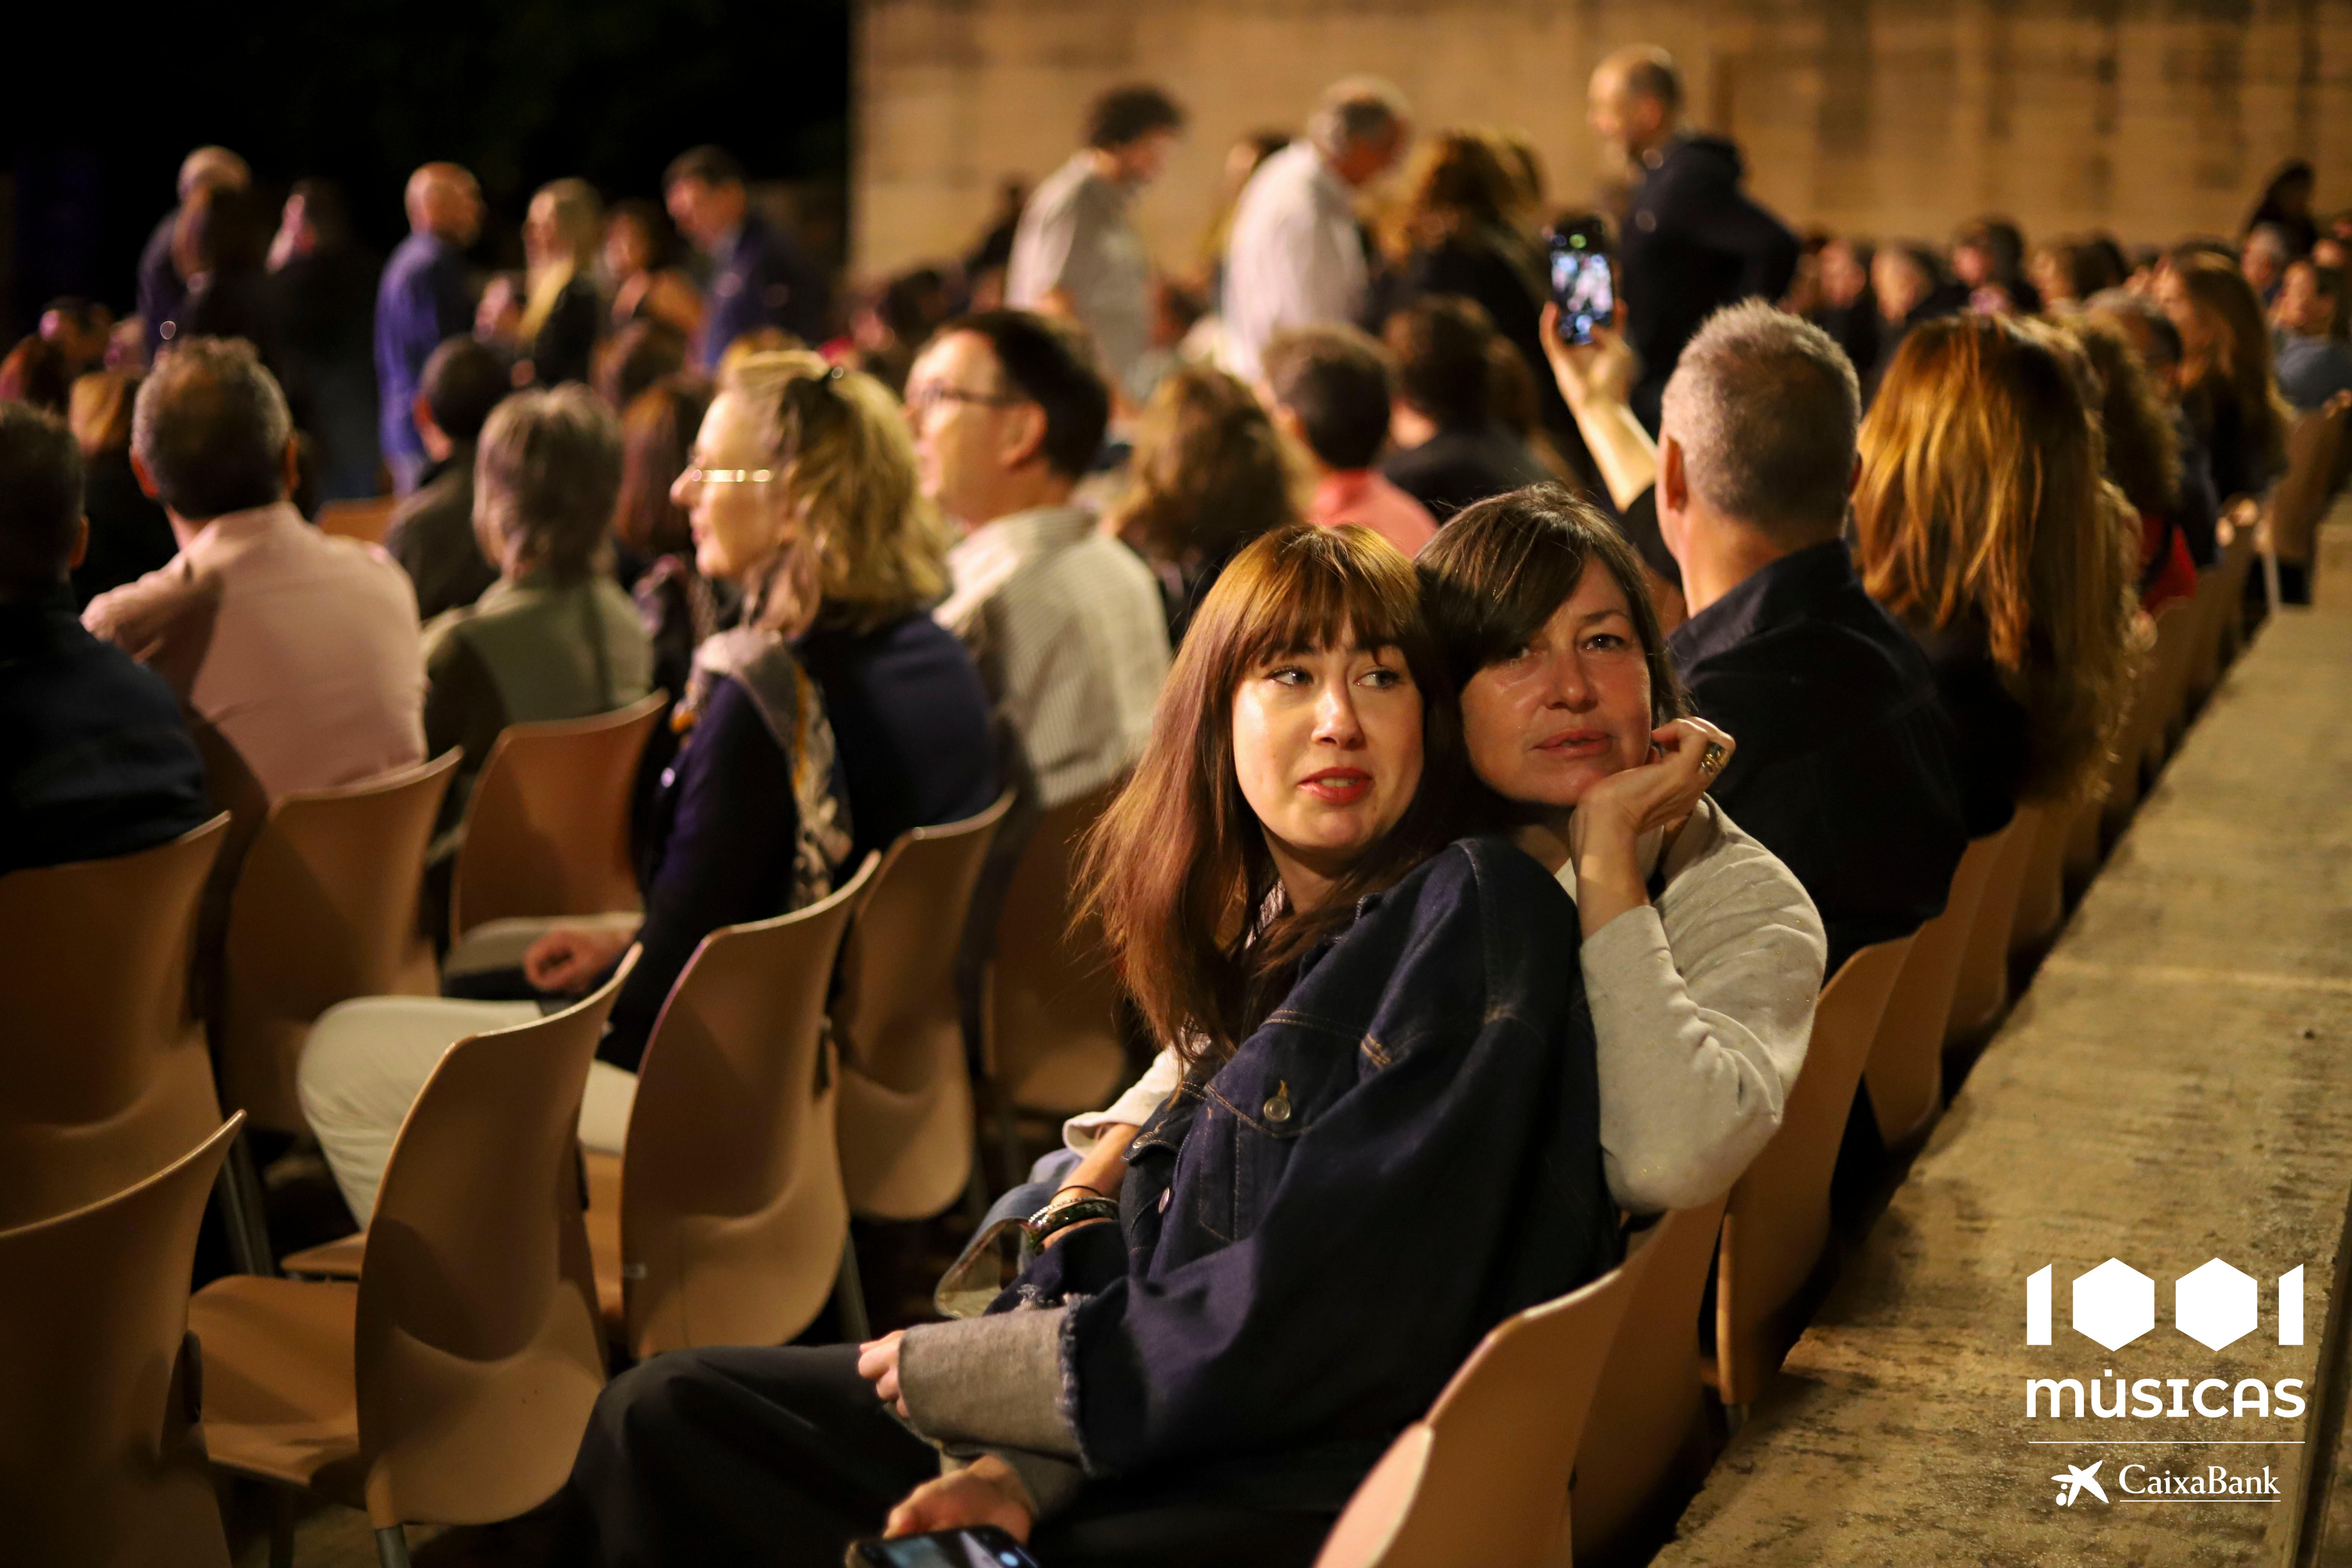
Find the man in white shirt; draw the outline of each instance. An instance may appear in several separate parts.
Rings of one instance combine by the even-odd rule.
[[[1370,272],[1354,208],[1355,192],[1396,163],[1409,139],[1406,104],[1397,89],[1378,79],[1355,77],[1328,89],[1310,122],[1307,138],[1267,158],[1244,188],[1235,211],[1224,278],[1223,306],[1226,368],[1249,383],[1259,379],[1261,350],[1276,332],[1286,328],[1353,321],[1365,306]]]
[[[1006,301],[1010,306],[1068,317],[1086,328],[1115,391],[1139,406],[1151,391],[1150,256],[1127,211],[1134,192],[1159,175],[1184,121],[1181,109],[1159,88],[1140,85],[1117,88],[1097,99],[1088,112],[1087,144],[1037,187],[1026,205],[1016,230],[1007,279]]]

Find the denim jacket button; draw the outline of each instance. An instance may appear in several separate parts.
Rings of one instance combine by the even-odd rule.
[[[1286,1082],[1278,1084],[1276,1091],[1263,1106],[1262,1114],[1267,1121],[1278,1125],[1286,1122],[1292,1114],[1292,1109],[1287,1096]]]

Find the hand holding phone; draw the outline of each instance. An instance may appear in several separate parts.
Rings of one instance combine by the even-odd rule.
[[[995,1526],[979,1525],[963,1529],[885,1539],[864,1540],[852,1543],[845,1560],[846,1568],[1040,1568],[1036,1561],[1015,1538]]]
[[[1551,300],[1557,310],[1557,332],[1559,342],[1580,347],[1592,343],[1594,328],[1612,325],[1617,312],[1612,264],[1592,226],[1575,223],[1551,232],[1548,248]]]

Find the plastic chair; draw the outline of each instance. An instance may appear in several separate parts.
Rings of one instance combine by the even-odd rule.
[[[383,497],[330,501],[321,504],[314,522],[321,533],[353,539],[368,544],[381,544],[400,501],[398,497]]]
[[[982,988],[982,1059],[994,1090],[1008,1170],[1018,1180],[1015,1108],[1062,1116],[1101,1108],[1117,1093],[1128,1059],[1116,1023],[1119,994],[1097,921],[1072,922],[1076,847],[1116,792],[1108,787],[1045,812],[1013,868],[998,917],[995,950]]]
[[[1576,1559],[1639,1558],[1666,1533],[1682,1503],[1705,1477],[1710,1446],[1697,1328],[1707,1275],[1716,1252],[1727,1197],[1665,1215],[1640,1238],[1636,1254],[1644,1262],[1604,1363],[1576,1458],[1570,1489],[1570,1517]]]
[[[2040,953],[2053,942],[2065,918],[2065,874],[2068,847],[2080,808],[2077,803],[2053,802],[2042,806],[2021,878],[2018,900],[2009,935],[2008,949],[2012,959]]]
[[[220,1113],[205,1039],[188,1006],[190,967],[201,893],[230,826],[226,813],[168,844],[114,858],[20,870],[0,881],[0,1226],[18,1226],[79,1210],[151,1175],[218,1128]]]
[[[455,750],[418,766],[336,789],[280,796],[272,805],[239,873],[230,906],[214,1037],[226,1104],[247,1111],[255,1125],[294,1134],[307,1131],[295,1085],[296,1068],[310,1027],[321,1012],[345,999],[377,994],[438,994],[437,973],[418,919],[425,859],[436,814],[460,754]]]
[[[2150,684],[2147,711],[2141,716],[2140,760],[2147,775],[2152,779],[2170,754],[2185,727],[2186,695],[2195,634],[2192,602],[2176,601],[2164,605],[2155,616],[2156,645],[2147,678]]]
[[[2257,539],[2263,550],[2273,608],[2278,606],[2276,564],[2279,561],[2307,567],[2312,561],[2315,531],[2335,496],[2339,476],[2339,456],[2348,411],[2352,411],[2352,393],[2338,392],[2320,409],[2299,416],[2290,427],[2285,444],[2286,469],[2266,500]]]
[[[2025,875],[2043,815],[2050,807],[2020,802],[2010,823],[1999,831],[1999,846],[1971,923],[1955,989],[1945,1037],[1945,1045],[1966,1044],[1989,1032],[1997,1024],[2010,1003],[2009,965],[2010,938]]]
[[[404,1522],[482,1523],[509,1519],[541,1503],[564,1481],[605,1373],[582,1206],[575,1126],[589,1065],[614,999],[636,959],[633,951],[606,985],[571,1008],[528,1024],[458,1040],[442,1058],[404,1121],[384,1174],[366,1246],[366,1268],[357,1286],[235,1276],[210,1284],[190,1304],[190,1321],[207,1358],[205,1434],[216,1466],[366,1510],[385,1568],[406,1564]]]
[[[1557,1560],[1567,1535],[1564,1515],[1571,1468],[1612,1343],[1651,1258],[1644,1247],[1622,1265],[1568,1296],[1519,1312],[1490,1331],[1456,1373],[1424,1417],[1402,1432],[1354,1493],[1316,1560],[1316,1568],[1526,1568]]]
[[[227,1568],[230,1559],[197,1422],[201,1378],[186,1332],[189,1279],[204,1205],[242,1119],[233,1118],[156,1173],[84,1208],[0,1233],[0,1505],[11,1561],[53,1568]]]
[[[657,691],[624,709],[588,719],[510,725],[500,734],[474,784],[452,872],[448,971],[493,966],[470,960],[465,937],[485,924],[511,919],[585,916],[642,908],[629,847],[630,813],[639,758],[669,699]]]
[[[1923,1134],[1940,1111],[1942,1101],[1942,1048],[1969,935],[2002,839],[1999,831],[1970,841],[1955,872],[1945,909],[1916,932],[1864,1067],[1864,1084],[1884,1144],[1890,1149],[1904,1147]]]
[[[908,1221],[930,1218],[952,1206],[972,1180],[974,1110],[957,983],[957,959],[965,921],[987,851],[1013,798],[1009,792],[982,813],[958,824],[915,829],[902,836],[885,855],[845,937],[831,1020],[843,1059],[837,1110],[842,1174],[852,1213],[869,1218]]]
[[[1859,1078],[1916,934],[1861,949],[1850,956],[1822,993],[1803,1067],[1786,1100],[1780,1128],[1731,1190],[1724,1218],[1718,1254],[1715,1362],[1706,1373],[1726,1406],[1745,1407],[1761,1391],[1794,1339],[1790,1314],[1823,1257],[1831,1228],[1830,1189],[1832,1172]]]

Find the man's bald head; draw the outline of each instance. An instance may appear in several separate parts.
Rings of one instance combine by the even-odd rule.
[[[1669,53],[1657,46],[1638,46],[1616,51],[1605,58],[1593,71],[1589,90],[1590,124],[1607,144],[1622,151],[1628,159],[1636,159],[1671,135],[1679,119],[1684,97],[1680,75]]]
[[[461,247],[471,243],[479,229],[482,204],[478,184],[469,171],[453,163],[430,163],[420,167],[410,176],[405,194],[405,207],[413,231],[432,234]]]
[[[250,169],[243,158],[227,148],[208,144],[192,151],[184,160],[178,174],[177,193],[181,202],[187,202],[200,189],[245,189],[251,182]]]

